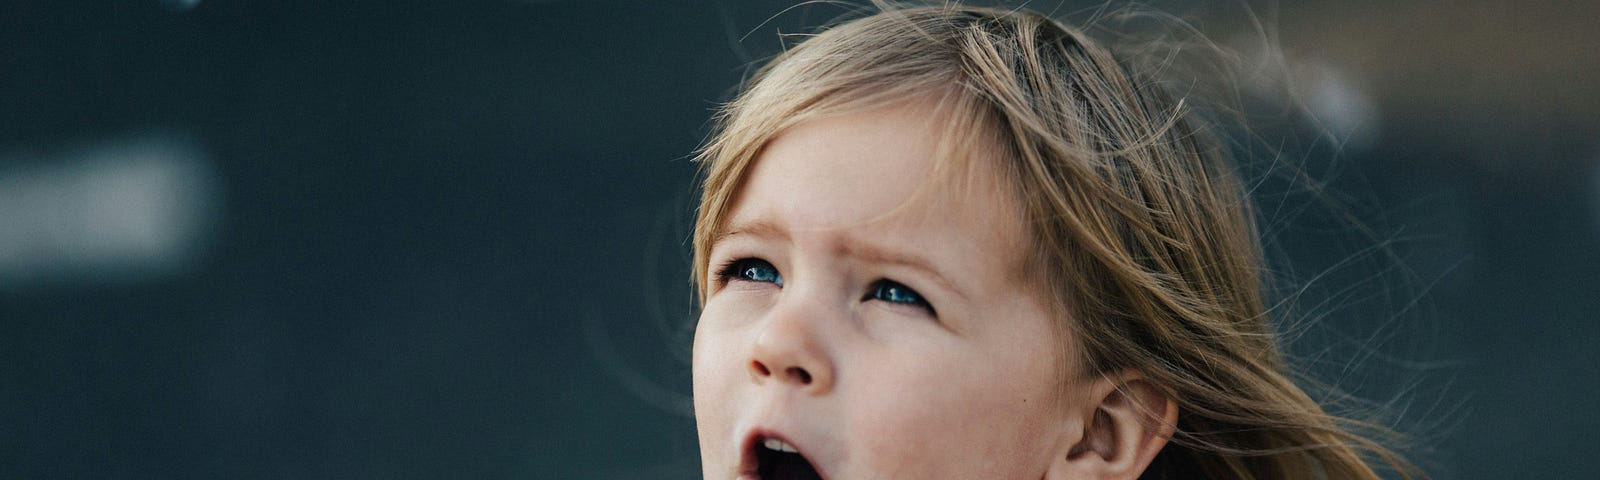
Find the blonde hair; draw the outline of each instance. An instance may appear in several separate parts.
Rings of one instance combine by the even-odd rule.
[[[725,225],[734,195],[765,144],[788,127],[808,120],[926,95],[942,95],[939,109],[948,122],[947,152],[986,146],[999,147],[1001,177],[1008,181],[1027,217],[1030,247],[1024,268],[1061,315],[1058,327],[1081,357],[1069,360],[1097,376],[1137,370],[1180,406],[1176,432],[1144,478],[1227,478],[1256,479],[1379,478],[1367,460],[1380,459],[1408,478],[1409,464],[1361,431],[1387,431],[1372,424],[1331,416],[1292,381],[1264,307],[1260,245],[1249,206],[1220,143],[1213,141],[1182,100],[1175,102],[1150,79],[1132,76],[1109,51],[1076,30],[1037,13],[959,6],[893,8],[835,26],[791,48],[761,69],[739,96],[720,111],[718,130],[699,154],[704,179],[694,232],[694,275],[702,302],[707,292],[709,245]],[[956,162],[971,155],[945,154]]]

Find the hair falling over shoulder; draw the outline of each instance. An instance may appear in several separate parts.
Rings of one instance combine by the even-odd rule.
[[[915,95],[941,95],[941,110],[950,118],[944,168],[961,168],[963,148],[999,148],[1007,164],[999,166],[1027,213],[1031,252],[1024,272],[1056,306],[1060,338],[1081,354],[1072,364],[1090,366],[1083,376],[1135,370],[1164,390],[1180,407],[1176,433],[1142,478],[1287,479],[1374,479],[1385,469],[1411,479],[1415,469],[1390,448],[1392,432],[1378,424],[1330,415],[1292,379],[1263,299],[1263,257],[1250,206],[1228,153],[1183,97],[1164,90],[1150,71],[1142,73],[1079,30],[1042,15],[1022,10],[945,5],[914,8],[880,3],[877,13],[836,25],[793,46],[764,67],[720,114],[718,130],[699,155],[705,181],[696,220],[694,275],[704,298],[709,244],[723,226],[735,192],[761,148],[781,131],[804,120],[884,104]]]

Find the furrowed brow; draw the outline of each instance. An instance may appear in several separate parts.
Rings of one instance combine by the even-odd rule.
[[[959,296],[965,301],[966,293],[945,274],[921,257],[900,252],[860,242],[850,242],[842,246],[843,253],[850,256],[872,263],[901,266],[922,272],[927,275],[941,287]]]
[[[760,221],[734,223],[713,237],[711,245],[716,245],[731,237],[745,235],[761,238],[785,240],[790,237],[787,232],[773,223],[764,220]]]
[[[966,300],[967,292],[952,281],[952,277],[944,273],[922,257],[901,252],[854,239],[845,238],[837,245],[838,254],[877,264],[901,266],[924,273],[942,288]],[[727,228],[713,237],[711,245],[714,246],[732,237],[745,236],[770,240],[789,241],[791,237],[788,231],[767,219],[743,222],[736,221]]]

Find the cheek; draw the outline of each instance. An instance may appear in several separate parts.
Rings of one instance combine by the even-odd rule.
[[[692,379],[694,416],[698,432],[703,462],[710,471],[728,459],[712,453],[734,451],[737,447],[730,444],[735,435],[734,412],[733,406],[737,405],[738,383],[742,372],[736,368],[740,363],[741,356],[735,346],[734,332],[716,321],[712,310],[707,310],[697,324],[692,351]]]
[[[933,361],[926,356],[871,372],[885,378],[862,378],[858,385],[875,390],[854,397],[863,399],[860,415],[852,424],[865,444],[857,451],[868,452],[863,460],[878,463],[873,470],[897,473],[894,478],[1016,478],[1021,475],[1039,473],[1051,456],[1058,432],[1066,419],[1056,394],[1056,379],[1049,355],[1011,355],[995,352],[973,352],[973,355]]]
[[[746,357],[747,342],[740,342],[743,327],[734,319],[753,314],[749,312],[740,312],[741,306],[714,300],[705,306],[696,324],[692,349],[692,370],[693,392],[698,418],[714,418],[715,410],[704,410],[708,415],[699,415],[703,402],[728,402],[728,396],[742,372],[739,367]]]

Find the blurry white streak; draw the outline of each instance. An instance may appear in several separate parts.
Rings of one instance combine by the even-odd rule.
[[[1370,89],[1356,74],[1315,59],[1290,58],[1275,41],[1262,40],[1255,36],[1240,34],[1231,41],[1246,63],[1241,85],[1244,90],[1272,105],[1295,105],[1310,120],[1318,134],[1347,150],[1359,151],[1370,147],[1377,139],[1381,131],[1381,110]]]
[[[182,12],[191,10],[200,4],[200,0],[158,0],[158,2],[162,7],[175,12]]]
[[[1336,143],[1347,149],[1363,150],[1371,146],[1380,130],[1378,105],[1353,76],[1346,72],[1329,65],[1315,62],[1299,63],[1294,70],[1295,92],[1321,130]]]
[[[0,288],[59,283],[80,284],[147,280],[176,274],[193,265],[213,231],[217,199],[214,173],[199,145],[184,135],[155,134],[109,142],[81,145],[44,156],[12,154],[0,155]]]

